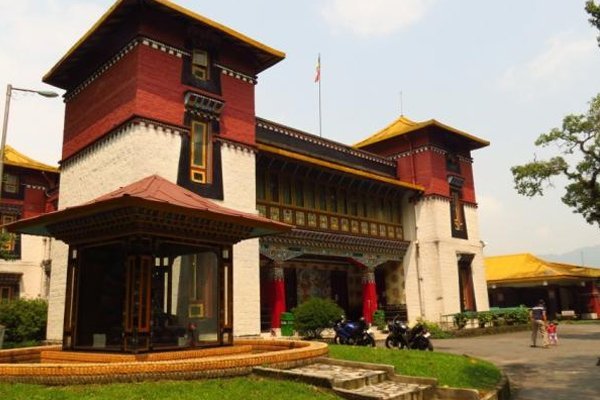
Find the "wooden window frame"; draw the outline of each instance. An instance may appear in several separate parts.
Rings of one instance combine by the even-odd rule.
[[[8,303],[9,302],[12,300],[13,294],[13,288],[10,286],[0,286],[0,302],[4,301],[5,299]],[[9,295],[5,298],[2,296],[3,292],[7,292],[8,294]]]
[[[0,218],[1,228],[1,234],[7,233],[4,227],[7,224],[17,221],[17,216],[9,214],[2,214]],[[8,252],[12,252],[15,250],[16,240],[16,234],[8,233],[10,238],[3,246],[3,250]]]
[[[210,80],[210,58],[208,52],[205,50],[197,49],[192,50],[191,64],[192,76],[196,79],[202,81],[206,81]],[[197,62],[196,55],[203,55],[205,62],[201,63]]]
[[[2,190],[7,193],[16,194],[20,193],[19,192],[19,178],[17,175],[9,173],[5,173],[3,174],[2,185]],[[9,180],[11,180],[14,182],[9,182]]]
[[[212,182],[212,136],[210,130],[210,126],[207,122],[194,120],[191,124],[190,137],[190,181],[204,184]],[[198,135],[197,126],[202,126],[202,150],[203,152],[200,164],[195,163],[196,148],[195,143],[195,137]]]

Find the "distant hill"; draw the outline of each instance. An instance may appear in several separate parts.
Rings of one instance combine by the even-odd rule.
[[[595,246],[584,247],[560,254],[539,254],[538,257],[549,261],[559,262],[577,265],[582,265],[588,267],[595,267],[600,268],[600,245]]]

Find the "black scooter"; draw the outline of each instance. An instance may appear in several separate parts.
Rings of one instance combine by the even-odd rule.
[[[403,322],[396,317],[388,325],[389,334],[385,341],[386,348],[391,348],[398,347],[400,350],[405,348],[410,349],[426,350],[433,351],[433,346],[429,338],[430,334],[422,323],[418,323],[411,329]]]

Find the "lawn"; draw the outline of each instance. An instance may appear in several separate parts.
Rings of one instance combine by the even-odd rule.
[[[248,400],[278,399],[293,400],[316,399],[314,400],[339,399],[328,390],[300,383],[253,377],[241,377],[192,381],[166,381],[123,384],[89,385],[62,387],[52,387],[24,384],[14,384],[0,383],[0,399],[5,400],[155,400],[237,400],[241,399]],[[437,378],[440,386],[471,388],[485,390],[492,389],[500,379],[500,371],[491,363],[473,358],[436,352],[404,351],[393,349],[330,345],[330,356],[334,358],[393,365],[398,374],[431,377]]]
[[[393,365],[397,373],[403,375],[431,377],[438,379],[438,385],[443,386],[488,390],[494,388],[501,378],[501,372],[497,367],[486,361],[469,357],[437,352],[429,352],[392,349],[359,347],[335,345],[329,345],[330,357],[349,360]]]
[[[169,381],[122,384],[93,385],[60,387],[49,387],[34,385],[0,383],[0,399],[5,400],[137,400],[230,400],[255,400],[274,399],[297,400],[323,400],[340,399],[328,390],[294,382],[282,381],[252,377],[237,377],[235,378],[192,381]]]

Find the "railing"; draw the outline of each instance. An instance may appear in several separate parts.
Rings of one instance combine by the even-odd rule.
[[[314,210],[309,210],[289,205],[283,205],[279,203],[270,203],[259,200],[257,207],[259,214],[273,220],[295,225],[299,228],[360,236],[375,237],[383,239],[398,240],[403,240],[403,230],[402,225],[386,222],[377,221],[377,220]]]

